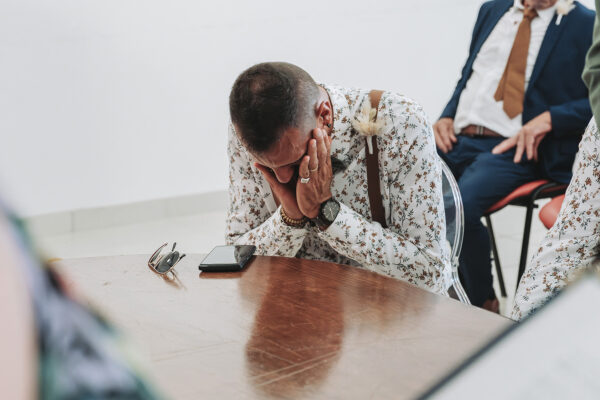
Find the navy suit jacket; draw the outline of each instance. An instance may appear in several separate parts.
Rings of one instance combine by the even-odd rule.
[[[524,98],[522,121],[523,125],[545,111],[550,111],[553,130],[546,135],[539,148],[539,160],[542,176],[560,182],[568,182],[571,177],[571,169],[579,142],[587,124],[592,116],[587,89],[581,77],[584,67],[586,54],[591,44],[595,13],[576,1],[575,8],[556,25],[557,14],[554,16],[548,27],[535,63]],[[481,6],[473,32],[468,58],[463,68],[461,77],[449,102],[440,116],[454,118],[460,97],[472,72],[473,63],[479,51],[493,29],[502,17],[514,4],[514,0],[491,0]]]

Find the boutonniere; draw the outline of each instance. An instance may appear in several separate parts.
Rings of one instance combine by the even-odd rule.
[[[557,4],[556,11],[557,14],[556,25],[559,25],[562,19],[562,17],[567,15],[571,10],[575,8],[574,1],[575,0],[559,0]]]
[[[354,118],[352,122],[353,128],[361,135],[367,138],[367,141],[369,154],[373,153],[372,137],[381,134],[386,126],[386,123],[384,118],[377,119],[377,110],[371,107],[368,97],[364,100],[360,111]]]

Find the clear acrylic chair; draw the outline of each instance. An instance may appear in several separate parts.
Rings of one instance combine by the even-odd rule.
[[[452,286],[457,299],[466,304],[471,304],[460,282],[458,271],[460,251],[461,252],[464,230],[464,213],[462,201],[458,185],[451,171],[445,162],[440,158],[442,169],[442,185],[446,222],[446,237],[447,243],[451,250]]]

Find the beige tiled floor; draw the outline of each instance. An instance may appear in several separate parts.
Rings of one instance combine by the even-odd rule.
[[[150,253],[163,243],[176,241],[180,250],[191,253],[206,253],[215,246],[224,243],[225,211],[208,213],[152,221],[144,223],[120,226],[111,228],[85,231],[61,235],[35,238],[42,252],[49,258],[67,258]],[[518,207],[508,207],[491,217],[497,237],[504,278],[507,287],[508,297],[501,300],[501,313],[509,314],[515,288],[523,227],[525,215],[525,209]],[[547,230],[540,223],[536,210],[531,235],[530,250],[535,249]],[[496,293],[500,295],[496,280],[495,279]]]

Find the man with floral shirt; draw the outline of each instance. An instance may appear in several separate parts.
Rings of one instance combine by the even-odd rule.
[[[229,244],[254,244],[259,254],[323,260],[361,267],[404,280],[437,293],[445,293],[451,284],[448,247],[445,241],[445,224],[441,184],[441,165],[437,156],[432,129],[421,107],[406,97],[384,91],[377,109],[377,130],[374,139],[378,147],[381,193],[387,229],[372,221],[367,184],[364,116],[372,113],[368,90],[350,89],[316,84],[308,73],[296,66],[285,63],[262,63],[249,68],[237,78],[230,95],[230,111],[232,123],[229,130],[228,152],[230,160],[230,204],[227,217],[226,239]]]

